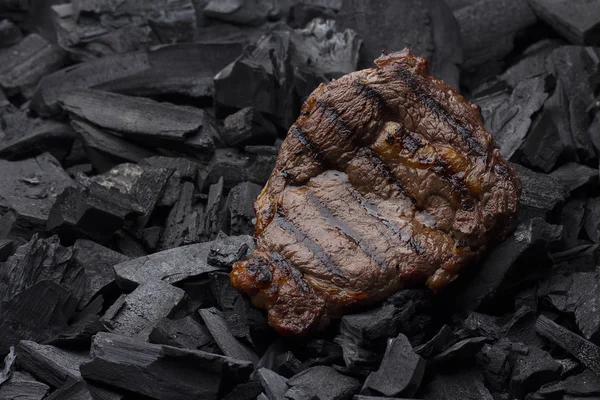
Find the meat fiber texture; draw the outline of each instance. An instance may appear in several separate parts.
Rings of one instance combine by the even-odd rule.
[[[307,100],[296,123],[292,125],[282,146],[273,172],[254,205],[257,216],[255,235],[257,248],[250,260],[235,263],[230,277],[233,286],[250,295],[255,306],[267,309],[269,324],[282,334],[299,335],[322,327],[358,306],[377,302],[404,288],[425,285],[437,292],[457,278],[464,266],[478,259],[489,246],[507,236],[515,227],[521,184],[516,174],[502,157],[490,134],[483,127],[478,106],[469,102],[443,82],[429,75],[427,61],[405,51],[381,55],[375,62],[377,68],[353,72],[316,89]]]

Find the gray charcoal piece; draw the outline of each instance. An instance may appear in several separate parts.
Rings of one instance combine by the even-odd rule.
[[[557,324],[543,315],[540,315],[535,326],[537,333],[546,338],[563,349],[574,357],[595,373],[597,377],[600,377],[600,347],[567,329]]]
[[[492,396],[484,384],[483,377],[480,371],[473,369],[467,369],[453,374],[437,374],[430,383],[425,386],[422,396],[424,400],[438,400],[442,399],[449,400],[493,400]]]
[[[235,386],[233,390],[223,397],[223,400],[256,400],[257,396],[261,394],[263,390],[262,385],[257,381],[252,379],[246,383],[242,383]]]
[[[162,318],[170,316],[180,305],[185,295],[184,291],[169,284],[159,281],[155,281],[142,284],[129,295],[124,295],[113,304],[106,312],[102,320],[109,330],[114,333],[123,335],[132,336],[140,340],[147,341],[152,331]]]
[[[247,145],[273,145],[277,137],[277,131],[274,125],[264,118],[261,114],[252,107],[247,107],[225,118],[224,123],[224,129],[221,135],[225,143],[229,147],[243,147]]]
[[[552,382],[560,377],[561,365],[545,351],[534,347],[530,349],[528,354],[519,356],[516,361],[510,384],[510,389],[511,397],[519,399],[524,398],[528,394],[536,391],[545,384]]]
[[[529,169],[514,163],[510,163],[511,167],[515,170],[521,181],[522,185],[522,191],[520,200],[521,212],[530,213],[532,217],[545,217],[547,213],[555,208],[556,206],[564,201],[567,195],[566,189],[562,183],[556,179],[546,174],[535,172]]]
[[[224,182],[222,178],[217,181],[217,183],[210,186],[207,203],[204,215],[204,221],[203,234],[205,239],[214,240],[220,232],[226,228],[227,221],[224,207],[225,203],[224,192]]]
[[[213,341],[210,331],[200,322],[193,316],[189,316],[176,320],[164,318],[159,322],[150,334],[150,340],[152,343],[169,345],[176,347],[192,349],[192,350],[199,349]]]
[[[80,380],[70,380],[59,388],[46,398],[46,400],[95,400],[89,389],[87,384]]]
[[[203,178],[205,189],[211,185],[218,182],[220,178],[224,178],[224,188],[227,190],[232,188],[238,184],[248,181],[262,186],[266,183],[272,171],[275,164],[277,153],[276,149],[270,154],[258,154],[248,152],[248,146],[245,152],[230,148],[222,149],[217,149],[211,160],[206,168],[206,174]]]
[[[80,365],[91,360],[87,351],[76,352],[62,349],[55,346],[39,344],[31,341],[20,341],[16,347],[18,359],[18,364],[20,369],[30,373],[41,381],[55,388],[62,386],[70,380],[81,380],[81,375],[79,369]]]
[[[577,247],[579,243],[579,236],[583,228],[586,202],[584,198],[573,198],[564,205],[560,218],[560,223],[563,227],[563,242],[565,243],[566,247],[571,249]]]
[[[285,397],[286,400],[319,400],[319,396],[311,391],[311,390],[304,387],[300,387],[296,386],[291,388],[286,392]]]
[[[549,174],[563,184],[569,193],[590,183],[598,181],[598,169],[576,163],[568,163],[553,171],[553,172]]]
[[[0,262],[5,262],[13,253],[14,248],[14,244],[12,240],[0,240]]]
[[[167,216],[166,225],[161,237],[159,244],[159,249],[164,250],[174,248],[182,245],[189,230],[189,218],[192,218],[193,213],[195,186],[193,182],[185,181],[179,186],[180,190],[178,198],[176,202]]]
[[[449,325],[444,325],[437,334],[433,337],[427,342],[419,346],[415,347],[415,353],[426,359],[428,359],[442,352],[448,343],[452,342],[454,337],[454,333]]]
[[[232,188],[228,196],[227,205],[230,216],[230,230],[232,235],[252,235],[254,232],[254,225],[252,221],[255,217],[253,206],[254,202],[262,190],[262,186],[249,182],[243,182]]]
[[[584,228],[587,235],[593,242],[598,243],[600,242],[600,197],[587,199],[586,208],[584,220]]]
[[[600,3],[583,0],[575,0],[567,2],[556,0],[527,0],[539,18],[544,21],[566,39],[575,44],[597,45],[600,44]]]
[[[149,165],[158,168],[166,168],[174,171],[170,179],[158,204],[158,206],[173,206],[177,201],[179,197],[181,186],[184,181],[195,182],[199,168],[199,164],[195,161],[184,158],[179,158],[159,156],[147,158],[140,162],[140,165]]]
[[[415,353],[408,339],[402,333],[394,339],[389,340],[381,363],[378,370],[369,374],[361,391],[362,394],[384,395],[388,397],[413,396],[417,391],[420,385],[424,375],[426,365],[425,360]]]
[[[216,400],[222,386],[230,387],[237,382],[246,381],[252,371],[251,363],[205,352],[180,349],[169,346],[144,343],[119,335],[100,333],[94,339],[91,351],[92,361],[81,366],[81,374],[86,380],[101,383],[159,400],[178,400],[197,399]]]
[[[222,268],[231,268],[235,262],[245,259],[247,255],[251,254],[254,249],[254,241],[252,237],[247,235],[235,236],[222,236],[220,234],[212,244],[207,260],[209,264]]]
[[[11,346],[8,354],[4,357],[2,370],[1,368],[0,373],[0,386],[5,382],[12,376],[16,355],[15,350],[13,346]]]
[[[217,19],[228,22],[245,25],[260,25],[266,22],[267,18],[275,16],[279,12],[277,4],[271,0],[235,1],[223,2],[219,0],[209,0],[206,4],[203,10],[206,17]]]
[[[115,270],[118,285],[122,288],[127,289],[131,289],[136,287],[141,284],[146,283],[160,281],[173,284],[187,279],[199,277],[204,274],[220,270],[219,268],[212,266],[207,263],[207,259],[212,243],[206,242],[167,250],[127,261],[116,265]]]
[[[287,382],[290,387],[300,387],[305,388],[308,392],[317,393],[321,400],[341,400],[346,399],[357,393],[360,389],[360,384],[357,379],[341,374],[331,367],[327,366],[316,366],[307,369],[291,377]]]
[[[2,19],[4,20],[0,20],[0,48],[8,47],[19,43],[23,38],[23,36],[19,28],[11,21],[7,19]]]
[[[0,386],[0,398],[4,399],[35,400],[42,400],[50,390],[50,387],[36,380],[29,374],[19,372],[15,372],[12,376],[11,379]]]
[[[474,358],[476,355],[490,339],[486,337],[474,337],[470,338],[464,339],[453,345],[436,356],[432,360],[432,362],[442,368],[451,368],[456,365]]]
[[[218,310],[214,308],[208,309],[201,309],[198,311],[216,343],[224,354],[230,357],[251,362],[253,365],[257,365],[261,358],[252,349],[235,338],[230,329],[225,319],[220,315]]]
[[[282,376],[271,370],[266,368],[259,368],[256,372],[256,376],[263,388],[266,396],[269,400],[284,400],[286,397],[286,393],[289,388],[287,384],[287,379]]]

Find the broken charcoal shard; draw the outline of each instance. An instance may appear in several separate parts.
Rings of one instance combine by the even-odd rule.
[[[0,22],[0,48],[10,47],[11,46],[19,43],[23,38],[22,34],[20,30],[14,23],[7,19],[2,19]]]
[[[583,0],[576,0],[566,3],[560,1],[554,0],[547,1],[543,0],[529,0],[528,2],[539,18],[544,21],[562,36],[573,44],[588,45],[596,45],[600,44],[600,16],[600,5],[594,2],[590,2]]]
[[[206,17],[217,19],[228,22],[245,25],[260,25],[266,22],[268,18],[274,17],[278,11],[278,7],[272,1],[266,0],[261,0],[250,2],[245,1],[224,3],[218,0],[210,0],[204,7],[203,12]]]
[[[163,318],[152,331],[150,335],[150,343],[169,345],[176,347],[185,348],[194,350],[199,349],[213,341],[210,331],[193,316],[189,316],[176,320],[172,320],[167,318]]]
[[[424,358],[428,359],[442,352],[448,343],[452,342],[454,337],[454,333],[452,329],[449,325],[444,325],[437,334],[433,337],[427,342],[419,346],[415,347],[415,353]]]
[[[454,374],[437,374],[430,383],[426,385],[423,391],[423,400],[453,399],[470,400],[492,400],[493,397],[485,386],[481,372],[475,369],[466,369]]]
[[[216,238],[220,231],[226,230],[227,221],[228,219],[226,215],[224,192],[224,183],[222,177],[217,183],[210,186],[207,203],[204,215],[204,226],[202,231],[203,235],[206,239],[213,240]]]
[[[274,125],[264,118],[261,114],[251,107],[247,107],[225,118],[224,123],[224,129],[221,136],[228,147],[243,147],[247,145],[273,145],[277,137],[277,131]]]
[[[587,235],[593,242],[598,243],[600,242],[600,197],[588,199],[585,209],[584,225],[584,229]]]
[[[158,168],[165,168],[173,171],[173,172],[157,206],[172,206],[177,202],[183,182],[186,181],[194,182],[197,177],[199,166],[198,162],[184,158],[178,158],[159,156],[147,158],[140,162],[140,165],[149,165]]]
[[[92,360],[79,368],[84,379],[101,383],[159,400],[181,400],[195,398],[215,400],[222,389],[230,387],[237,382],[247,381],[252,369],[252,363],[205,352],[180,349],[169,346],[144,343],[118,335],[99,333],[94,339],[91,352]],[[172,365],[178,365],[175,370]]]
[[[256,370],[256,375],[264,390],[266,397],[270,400],[282,400],[286,398],[286,393],[289,388],[287,384],[287,379],[276,373],[268,369],[264,368],[260,368]]]
[[[568,192],[571,192],[582,187],[584,187],[589,184],[598,181],[598,170],[587,166],[575,163],[568,163],[554,170],[551,174],[549,175],[556,179],[564,185]]]
[[[175,248],[183,245],[187,235],[194,235],[199,233],[190,230],[188,218],[200,218],[193,213],[195,186],[193,182],[186,181],[181,184],[180,189],[179,196],[167,217],[166,225],[159,242],[159,250],[165,250]]]
[[[139,285],[131,294],[121,296],[105,313],[102,321],[112,333],[134,337],[140,340],[147,341],[152,331],[161,319],[168,317],[181,305],[185,295],[183,290],[161,281],[152,281]]]
[[[451,369],[474,358],[477,353],[481,350],[486,343],[490,341],[487,337],[475,337],[462,340],[435,356],[431,361],[432,364],[441,369]]]
[[[96,387],[81,380],[69,380],[62,386],[53,392],[50,396],[46,397],[46,400],[123,400],[125,396],[108,390],[103,388]]]
[[[413,396],[417,391],[421,383],[425,370],[425,360],[415,353],[411,345],[406,336],[400,334],[397,338],[389,340],[379,369],[368,376],[361,391],[362,394],[380,394],[388,397]]]
[[[545,384],[552,382],[560,377],[561,365],[555,360],[545,351],[534,347],[530,349],[529,353],[518,357],[514,368],[510,386],[511,397],[519,399],[524,398],[528,394],[536,391]]]
[[[557,324],[543,315],[540,315],[536,323],[535,328],[538,333],[563,349],[585,365],[588,368],[595,373],[597,377],[600,377],[600,347],[599,347],[567,329]]]
[[[245,258],[247,254],[251,254],[254,248],[254,242],[252,237],[247,235],[241,236],[218,236],[216,240],[213,242],[207,258],[208,263],[217,267],[229,269],[236,262]]]
[[[0,371],[0,387],[4,383],[11,377],[14,363],[15,363],[16,355],[14,347],[11,346],[8,354],[4,357],[4,361],[2,369]]]
[[[331,367],[327,366],[316,366],[307,369],[292,377],[287,382],[290,388],[298,387],[304,389],[310,393],[318,393],[320,400],[340,400],[350,398],[353,394],[357,394],[360,389],[360,384],[357,379],[341,374]]]
[[[12,240],[0,240],[0,263],[5,261],[13,254],[14,248],[14,244]]]
[[[206,174],[203,178],[204,184],[206,188],[223,178],[225,190],[230,189],[239,184],[248,181],[260,185],[264,185],[269,177],[274,167],[277,153],[276,149],[272,154],[257,154],[249,153],[246,148],[246,152],[241,152],[236,149],[217,149],[206,169]]]
[[[262,393],[263,389],[262,385],[257,380],[251,380],[246,383],[242,383],[235,386],[222,400],[256,400],[258,396]]]
[[[522,191],[520,201],[521,208],[520,213],[525,217],[533,218],[536,217],[545,217],[547,213],[553,210],[556,206],[564,201],[567,195],[566,189],[561,182],[547,174],[539,173],[514,163],[510,163],[522,182]]]
[[[262,189],[260,186],[250,182],[244,182],[233,187],[229,193],[227,201],[227,205],[230,216],[230,231],[232,235],[252,235],[254,232],[254,227],[253,220],[255,216],[253,204],[260,193]]]
[[[7,382],[0,386],[0,398],[7,399],[32,400],[41,400],[45,398],[50,389],[48,386],[34,379],[31,375],[15,371]]]

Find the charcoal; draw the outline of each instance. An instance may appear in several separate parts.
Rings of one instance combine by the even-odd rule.
[[[253,203],[260,193],[262,189],[260,186],[250,182],[245,182],[237,185],[230,190],[228,197],[227,204],[230,215],[230,231],[232,235],[252,235],[254,231],[254,225],[252,221],[255,217]]]
[[[291,388],[298,387],[303,388],[310,393],[318,393],[320,400],[341,400],[349,398],[360,390],[360,384],[357,379],[340,374],[332,368],[327,366],[316,366],[307,369],[289,379],[287,383]]]
[[[193,211],[195,186],[193,182],[185,181],[180,187],[179,197],[168,215],[165,228],[159,242],[159,249],[164,250],[174,248],[183,245],[186,240],[192,240],[191,236],[198,233],[189,229],[194,227],[189,224],[196,219],[202,217]]]
[[[513,375],[510,384],[510,389],[511,397],[516,398],[523,398],[529,393],[534,392],[547,383],[552,382],[560,377],[561,365],[546,352],[537,348],[531,348],[529,354],[518,357],[513,371]]]
[[[142,284],[129,295],[124,295],[115,302],[106,312],[102,320],[112,333],[136,337],[135,338],[142,340],[148,340],[149,336],[152,331],[162,318],[168,317],[181,303],[184,297],[185,293],[180,289],[160,281],[155,281]]]
[[[170,178],[158,204],[158,206],[172,206],[176,203],[180,193],[180,187],[183,181],[187,181],[194,182],[196,179],[199,165],[193,161],[183,158],[178,158],[157,156],[145,159],[140,162],[140,165],[148,165],[157,168],[164,168],[174,171]]]
[[[580,374],[569,377],[563,381],[563,383],[565,394],[575,397],[579,396],[582,397],[596,397],[600,396],[600,382],[597,377],[591,370],[587,369]]]
[[[582,199],[572,199],[566,203],[560,216],[560,222],[563,227],[563,241],[567,248],[575,248],[578,244],[578,238],[584,223],[585,208],[586,202]]]
[[[566,264],[568,268],[569,272],[592,272],[598,263],[600,252],[600,245],[596,244],[584,244],[564,251],[551,254],[554,260],[556,265]]]
[[[600,347],[597,346],[578,335],[559,325],[543,315],[540,315],[535,326],[538,333],[560,347],[573,356],[600,377]]]
[[[587,235],[590,239],[596,243],[600,243],[600,197],[595,198],[591,198],[587,201],[585,214],[584,221],[584,228]]]
[[[0,303],[0,330],[2,334],[0,338],[0,354],[7,354],[9,347],[21,340],[32,340],[38,342],[44,342],[53,339],[68,328],[68,321],[74,313],[77,303],[66,289],[53,281],[43,281],[35,284],[7,301]]]
[[[562,42],[549,39],[543,39],[525,50],[521,59],[513,65],[509,66],[500,76],[499,78],[514,88],[520,82],[527,79],[546,74],[547,70],[546,64],[548,56],[554,48],[558,47]]]
[[[476,358],[478,367],[482,372],[486,383],[486,387],[492,392],[504,392],[509,384],[514,363],[518,354],[510,348],[510,343],[505,339],[503,339],[492,345],[486,344]]]
[[[148,255],[148,253],[145,249],[141,242],[126,231],[120,230],[115,233],[115,242],[117,250],[121,253],[127,257],[132,259],[144,257]]]
[[[447,82],[454,88],[458,88],[458,65],[463,61],[459,27],[448,6],[442,1],[425,2],[411,1],[399,3],[387,0],[379,0],[368,4],[355,0],[344,0],[336,18],[342,29],[350,28],[355,30],[364,41],[359,64],[359,69],[370,67],[373,60],[380,56],[382,49],[393,50],[408,47],[412,49],[415,54],[429,59],[432,64],[431,70],[435,76]],[[398,34],[390,35],[385,33],[394,30]]]
[[[30,373],[38,379],[52,387],[57,388],[61,386],[71,379],[80,381],[81,377],[79,370],[80,365],[90,360],[88,352],[76,352],[64,350],[54,346],[46,345],[42,345],[29,341],[22,341],[17,345],[18,365],[20,369]]]
[[[265,395],[267,394],[261,393],[260,395],[256,397],[256,400],[269,400],[267,396]]]
[[[249,382],[239,384],[233,388],[233,390],[226,395],[222,400],[255,400],[262,392],[263,388],[259,381],[250,380]]]
[[[571,130],[571,125],[569,111],[569,101],[564,82],[560,79],[556,81],[554,91],[545,103],[543,108],[544,118],[548,114],[550,120],[546,124],[542,124],[540,128],[548,127],[550,130],[549,138],[556,137],[554,130],[559,137],[563,150],[562,158],[570,160],[578,160],[577,151],[575,142]]]
[[[14,244],[12,240],[0,240],[0,263],[6,261],[13,253]]]
[[[117,283],[122,289],[131,289],[136,287],[141,284],[159,281],[174,284],[192,278],[196,278],[202,275],[215,271],[219,269],[207,263],[207,259],[212,243],[201,243],[167,250],[118,264],[114,267],[116,275]]]
[[[343,359],[343,351],[340,345],[330,341],[322,339],[312,339],[312,340],[305,342],[301,348],[294,350],[304,359],[308,357],[302,364],[302,369],[316,365],[322,365],[339,364]]]
[[[449,342],[453,341],[454,334],[452,330],[448,325],[444,325],[437,334],[433,337],[427,342],[414,348],[415,353],[424,358],[428,359],[442,352]]]
[[[415,394],[419,387],[425,371],[425,360],[415,353],[408,339],[402,333],[394,339],[390,339],[385,352],[379,369],[368,376],[361,391],[362,394],[380,394],[388,397],[411,396]]]
[[[224,3],[218,0],[210,0],[203,9],[205,16],[229,22],[246,25],[260,25],[266,22],[268,18],[274,17],[278,12],[277,3],[270,0],[241,0]]]
[[[209,343],[213,340],[209,330],[192,316],[188,316],[177,320],[173,320],[164,318],[159,322],[150,334],[150,340],[152,343],[169,345],[176,347],[192,349],[192,350],[199,349]]]
[[[229,147],[243,147],[247,145],[272,145],[275,141],[277,137],[277,132],[275,126],[267,120],[258,112],[252,107],[247,107],[227,117],[224,121],[224,129],[222,133],[222,137],[225,143]]]
[[[2,66],[0,69],[0,85],[5,91],[9,95],[20,93],[28,99],[33,95],[38,83],[43,76],[56,71],[63,67],[67,64],[68,60],[65,53],[57,46],[49,42],[37,34],[33,33],[26,37],[19,43],[6,49],[0,49],[0,60],[2,60]]]
[[[0,214],[5,214],[3,218],[7,218],[10,213],[14,221],[10,232],[3,232],[0,226],[0,237],[4,235],[13,238],[27,237],[25,241],[29,240],[31,230],[36,231],[44,230],[51,208],[57,196],[66,188],[74,184],[54,157],[46,153],[37,157],[21,161],[12,162],[0,160],[0,168],[3,172],[0,176]]]
[[[186,350],[164,345],[148,344],[118,335],[99,333],[94,339],[91,352],[92,361],[81,366],[81,374],[85,379],[101,383],[159,400],[200,398],[209,400],[216,399],[221,389],[235,385],[238,381],[245,381],[252,370],[252,365],[248,362],[194,350]]]
[[[15,24],[9,20],[5,19],[0,20],[0,48],[8,47],[17,44],[21,41],[23,37],[21,32],[19,28]]]
[[[253,251],[254,243],[252,236],[243,235],[245,236],[219,236],[213,243],[207,258],[209,264],[222,268],[231,268],[234,262],[241,260]]]
[[[46,385],[36,380],[28,374],[19,372],[15,372],[9,380],[0,386],[0,398],[5,399],[34,400],[41,400],[45,398],[50,388]]]
[[[49,343],[54,345],[67,347],[77,349],[81,348],[85,349],[89,348],[92,337],[99,332],[107,332],[108,330],[101,320],[98,314],[102,311],[104,300],[102,296],[93,300],[86,308],[76,315],[72,321],[70,321],[70,326]]]
[[[54,391],[51,395],[46,398],[48,400],[95,400],[95,399],[87,384],[80,380],[75,380],[71,379],[61,387]],[[118,397],[114,399],[118,399]]]
[[[489,340],[487,337],[474,337],[462,340],[435,356],[432,360],[433,364],[440,368],[453,368],[463,362],[473,359],[475,356]]]
[[[318,400],[320,397],[311,390],[304,387],[294,387],[290,389],[285,393],[285,400]]]
[[[241,152],[235,149],[217,149],[207,168],[206,176],[204,178],[205,185],[207,186],[218,182],[221,177],[224,179],[224,188],[227,190],[232,188],[238,184],[248,181],[260,185],[265,184],[274,166],[277,152],[275,150],[273,154],[250,154],[247,152]]]
[[[16,354],[14,348],[15,347],[11,347],[9,352],[4,359],[4,363],[2,369],[0,372],[0,386],[10,378],[12,374],[13,365],[16,358]]]
[[[351,399],[356,400],[411,400],[413,399],[401,398],[392,398],[388,397],[370,396],[356,395]]]
[[[204,218],[203,236],[209,240],[214,240],[222,229],[226,229],[227,219],[224,207],[225,203],[224,192],[224,182],[222,178],[217,183],[210,186],[208,198]]]
[[[560,239],[562,230],[560,226],[548,224],[540,218],[535,218],[520,224],[512,235],[489,252],[488,256],[479,269],[476,275],[462,293],[462,304],[467,308],[473,310],[485,305],[492,299],[505,291],[509,291],[511,285],[523,280],[515,279],[519,275],[520,265],[536,265],[542,268],[548,261],[544,250],[545,246]],[[537,258],[536,262],[532,261],[532,256]]]
[[[342,4],[342,0],[301,0],[293,3],[289,11],[288,19],[287,23],[294,28],[300,28],[306,26],[308,23],[316,18],[321,18],[325,20],[331,20],[335,19],[336,13],[340,11]]]
[[[600,44],[600,21],[597,16],[600,15],[600,7],[594,2],[588,2],[584,0],[577,0],[566,3],[558,1],[529,0],[529,3],[539,18],[543,20],[559,33],[564,38],[575,44],[597,45]]]
[[[565,200],[567,193],[565,187],[556,179],[548,175],[532,171],[517,164],[511,163],[511,165],[517,173],[521,180],[522,186],[522,191],[520,201],[521,208],[520,212],[524,215],[530,217],[545,217],[547,213]]]
[[[454,374],[437,374],[434,378],[424,389],[423,398],[426,400],[436,400],[440,399],[449,400],[492,400],[493,398],[486,387],[484,386],[482,374],[477,370],[472,369],[470,370],[466,369]]]
[[[80,303],[83,306],[87,305],[91,300],[99,294],[106,292],[115,282],[115,275],[113,267],[128,260],[126,256],[91,241],[83,239],[78,239],[75,243],[73,247],[75,254],[75,259],[79,266],[84,269],[86,282],[85,290]]]
[[[234,337],[226,321],[214,307],[209,309],[203,309],[199,310],[200,315],[205,323],[213,338],[225,355],[234,358],[248,361],[255,365],[259,362],[260,359],[252,349],[242,343]]]
[[[284,400],[288,390],[287,379],[270,370],[266,368],[261,368],[256,371],[257,378],[260,382],[264,390],[266,397],[270,400]]]

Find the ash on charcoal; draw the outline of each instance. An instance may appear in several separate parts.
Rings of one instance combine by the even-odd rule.
[[[540,315],[535,326],[537,332],[541,335],[560,347],[573,356],[600,377],[600,347],[599,347],[565,328],[557,324],[543,315]]]
[[[152,331],[150,335],[150,342],[157,344],[163,344],[171,346],[190,349],[194,350],[199,349],[213,341],[210,331],[193,316],[189,316],[176,320],[165,318],[161,319]]]
[[[567,195],[565,187],[556,179],[546,174],[536,172],[514,163],[509,163],[521,180],[522,186],[522,191],[520,201],[521,210],[520,211],[520,219],[526,218],[541,217],[543,218],[560,203],[564,202]]]
[[[221,230],[227,230],[228,217],[226,214],[224,191],[224,182],[222,178],[217,183],[210,186],[209,190],[208,199],[204,215],[204,226],[202,232],[203,237],[208,240],[214,240]]]
[[[434,357],[431,361],[431,364],[441,369],[451,369],[474,358],[477,353],[481,350],[486,343],[490,341],[488,337],[476,337],[464,339],[455,344]]]
[[[198,351],[180,349],[169,346],[144,343],[118,335],[99,333],[94,339],[91,352],[92,361],[81,366],[81,374],[85,379],[102,383],[159,400],[171,399],[173,400],[199,398],[210,400],[215,399],[222,390],[231,387],[241,381],[246,381],[252,370],[252,364],[246,361],[237,360],[232,358]]]
[[[224,188],[228,190],[241,183],[248,181],[263,186],[266,182],[275,164],[277,151],[274,147],[272,154],[264,154],[248,153],[248,146],[244,152],[229,148],[221,149],[217,149],[215,153],[207,166],[202,179],[206,188],[210,185],[218,182],[221,177],[224,181]]]
[[[20,93],[28,99],[33,95],[38,83],[43,76],[58,70],[67,64],[68,59],[65,53],[57,46],[49,42],[37,34],[32,33],[13,46],[5,49],[0,49],[0,85],[8,95]]]
[[[286,396],[286,392],[288,391],[287,379],[270,370],[266,368],[261,368],[256,371],[256,375],[264,390],[266,397],[270,400],[284,400]]]
[[[185,295],[184,291],[166,283],[159,281],[155,281],[142,284],[130,294],[121,296],[106,312],[102,320],[105,325],[112,333],[130,336],[132,336],[139,340],[148,340],[150,334],[161,319],[167,317],[179,307],[183,300]]]
[[[493,398],[484,384],[482,375],[480,371],[473,369],[468,369],[452,374],[437,374],[430,383],[426,385],[423,391],[423,398],[426,400],[492,400]]]
[[[247,235],[239,236],[223,236],[219,235],[212,245],[207,260],[209,264],[222,268],[230,268],[236,262],[251,254],[254,248],[254,242],[252,237]]]
[[[244,182],[233,187],[229,193],[227,201],[227,205],[230,216],[230,231],[232,235],[252,235],[254,232],[254,225],[252,221],[255,217],[253,206],[254,202],[262,190],[261,186],[255,184],[250,182]]]
[[[346,399],[355,394],[360,390],[360,382],[354,378],[343,375],[339,373],[332,368],[327,366],[316,366],[307,369],[292,377],[287,382],[291,390],[295,387],[303,388],[309,393],[316,393],[321,400],[341,400]]]
[[[470,281],[461,296],[463,305],[467,308],[472,310],[488,305],[492,299],[514,289],[515,285],[522,284],[526,276],[519,275],[520,266],[524,263],[529,266],[536,265],[540,268],[550,263],[545,246],[560,239],[562,230],[561,226],[549,224],[540,218],[534,218],[519,225],[514,233],[498,246],[491,250],[483,264],[479,269],[476,276]]]
[[[41,231],[46,224],[51,208],[57,196],[66,188],[75,184],[51,154],[46,153],[37,157],[21,161],[12,162],[0,160],[0,168],[3,172],[0,176],[0,214],[4,214],[3,220],[10,218],[14,221],[5,230],[0,220],[0,238],[13,238],[28,241],[33,231]]]
[[[17,346],[18,365],[20,369],[30,373],[38,379],[54,388],[58,388],[70,380],[81,380],[81,375],[79,369],[80,365],[90,360],[88,352],[77,352],[64,350],[54,346],[47,345],[43,345],[30,341],[21,341]]]
[[[177,202],[183,182],[187,181],[192,182],[196,181],[199,165],[199,164],[191,160],[184,158],[179,158],[159,156],[147,158],[140,162],[140,165],[148,165],[157,168],[162,168],[172,170],[173,172],[159,201],[158,206],[172,206]]]
[[[517,35],[536,22],[536,16],[526,2],[516,2],[509,0],[481,0],[456,10],[454,14],[460,27],[460,36],[464,54],[463,68],[470,68],[490,62],[500,60],[511,52]]]
[[[5,261],[13,254],[14,248],[14,244],[12,240],[0,240],[0,263]]]
[[[260,357],[249,347],[240,342],[232,333],[225,319],[220,314],[218,310],[214,308],[207,309],[201,309],[198,311],[216,343],[224,354],[230,357],[251,362],[252,364],[257,365],[260,359]]]
[[[447,345],[454,340],[454,333],[449,325],[444,325],[436,335],[432,337],[429,341],[419,346],[414,349],[415,353],[424,358],[428,359],[442,352]]]
[[[16,354],[14,348],[15,347],[11,347],[9,352],[4,359],[3,367],[0,371],[0,386],[5,382],[11,377],[12,373],[13,366],[16,358]]]
[[[598,170],[587,166],[575,163],[568,163],[554,170],[550,175],[556,179],[564,185],[568,192],[571,192],[587,185],[598,181]]]
[[[584,221],[584,228],[587,235],[593,242],[598,243],[600,242],[600,197],[587,199]]]
[[[524,398],[528,394],[536,391],[545,384],[552,382],[560,377],[561,365],[545,351],[537,348],[530,348],[529,353],[518,357],[515,364],[512,377],[510,384],[510,391],[511,397],[519,399]]]
[[[228,147],[243,147],[247,145],[273,145],[277,137],[277,132],[275,126],[267,120],[253,107],[247,107],[225,118],[224,123],[224,129],[221,136]]]
[[[394,339],[389,340],[381,363],[378,370],[369,374],[361,391],[362,394],[384,395],[388,397],[411,396],[415,394],[419,387],[425,371],[425,360],[415,353],[408,339],[402,333]]]
[[[600,5],[595,2],[591,2],[584,0],[574,0],[567,3],[559,0],[528,0],[529,3],[539,18],[544,21],[566,39],[575,44],[597,45],[600,44]]]
[[[388,0],[373,1],[367,4],[356,0],[343,0],[338,14],[336,18],[342,29],[354,29],[364,42],[361,53],[358,69],[369,68],[373,60],[380,56],[382,49],[391,50],[398,50],[407,47],[411,48],[416,55],[426,58],[431,62],[431,70],[433,75],[443,80],[453,87],[458,89],[459,77],[458,65],[463,61],[459,27],[457,22],[448,6],[442,1],[421,2],[413,1],[396,2]],[[393,36],[386,33],[392,31],[397,32]]]
[[[2,19],[4,20],[0,20],[0,48],[10,47],[11,46],[19,43],[23,38],[22,34],[20,30],[14,23],[7,19]]]
[[[36,380],[29,374],[18,372],[14,372],[10,379],[2,385],[0,385],[0,398],[5,399],[34,400],[41,400],[45,398],[50,388],[46,385]]]

